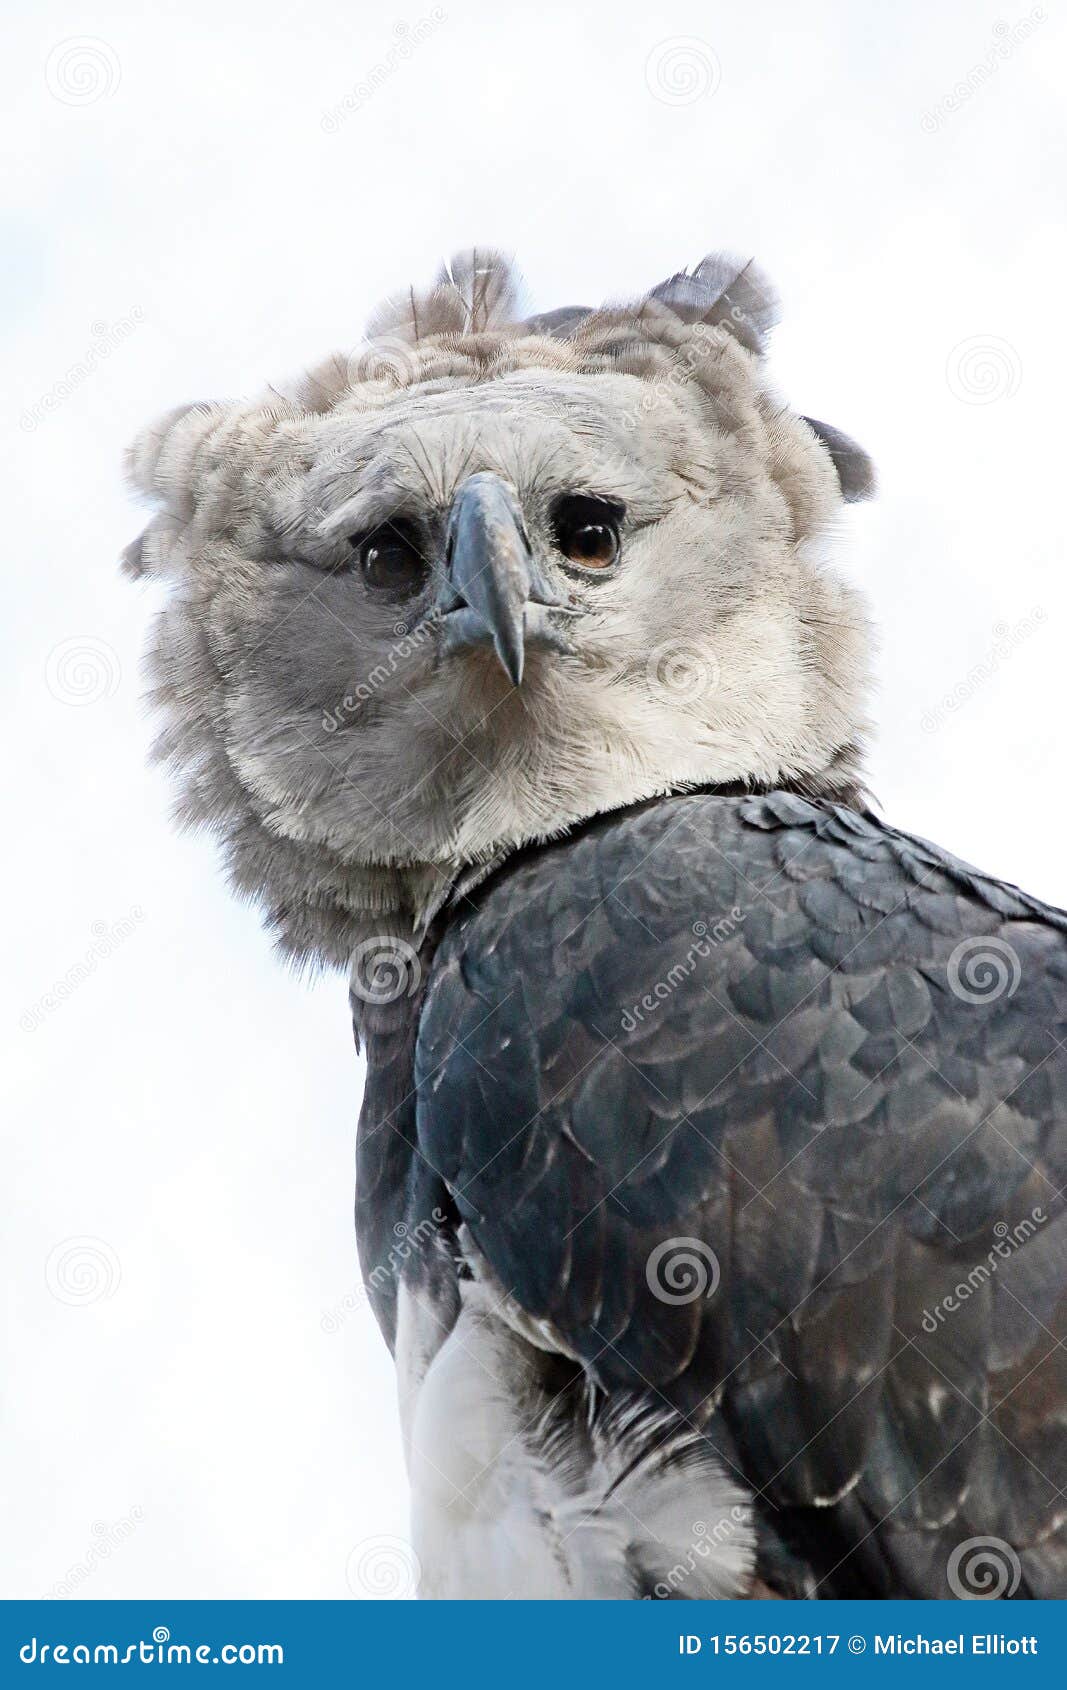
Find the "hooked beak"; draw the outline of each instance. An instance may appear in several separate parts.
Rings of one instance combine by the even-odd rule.
[[[450,509],[447,530],[445,574],[435,608],[441,619],[443,652],[448,653],[480,646],[491,646],[513,685],[522,682],[526,645],[533,642],[566,650],[565,640],[549,620],[549,610],[571,613],[537,564],[527,536],[516,491],[508,482],[493,473],[482,472],[469,476],[457,490]]]

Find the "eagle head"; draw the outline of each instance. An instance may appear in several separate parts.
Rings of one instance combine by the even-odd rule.
[[[861,599],[826,567],[825,543],[841,503],[870,491],[870,463],[845,435],[789,411],[769,390],[762,360],[774,299],[755,267],[713,256],[630,305],[520,316],[513,270],[498,254],[474,252],[452,261],[426,293],[409,292],[376,312],[363,345],[258,403],[194,404],[171,413],[133,442],[129,474],[157,512],[127,554],[127,569],[169,584],[149,655],[153,697],[164,718],[159,750],[179,775],[181,816],[220,834],[236,888],[259,901],[289,956],[343,964],[367,930],[411,933],[465,872],[607,809],[696,786],[788,787],[848,800],[857,790],[870,638]]]

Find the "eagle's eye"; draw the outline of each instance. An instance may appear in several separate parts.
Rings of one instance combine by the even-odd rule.
[[[622,512],[618,505],[607,500],[586,496],[570,495],[558,500],[552,512],[552,523],[555,545],[568,561],[584,569],[599,570],[610,568],[618,559],[620,548],[619,526]]]
[[[355,552],[357,564],[368,586],[375,591],[397,599],[411,596],[423,587],[429,572],[417,531],[412,525],[395,519],[383,524],[369,533],[352,537],[349,542]]]

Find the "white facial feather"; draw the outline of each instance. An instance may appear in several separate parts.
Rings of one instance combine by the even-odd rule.
[[[404,931],[462,868],[620,805],[693,784],[789,785],[846,798],[855,795],[867,680],[868,628],[860,599],[818,560],[843,498],[835,458],[858,486],[866,460],[844,437],[786,411],[767,392],[760,352],[767,303],[752,272],[731,289],[728,266],[679,280],[634,307],[571,315],[561,331],[546,319],[514,325],[514,280],[498,260],[480,254],[422,296],[407,295],[377,317],[377,339],[350,359],[334,358],[306,379],[295,396],[252,405],[198,406],[171,413],[132,446],[130,475],[159,509],[127,565],[173,584],[152,648],[153,697],[165,721],[159,747],[179,776],[182,818],[220,833],[236,888],[259,900],[288,955],[342,965],[365,932]],[[488,651],[441,655],[434,623],[419,624],[419,606],[376,599],[350,567],[349,537],[390,519],[440,520],[463,479],[488,470],[514,487],[538,564],[574,613],[561,619],[570,650],[532,650],[518,689]],[[552,544],[551,501],[565,493],[594,494],[625,506],[620,564],[602,580],[567,572]]]

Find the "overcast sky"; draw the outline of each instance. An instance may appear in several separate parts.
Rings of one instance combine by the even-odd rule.
[[[246,394],[355,339],[374,301],[473,240],[516,252],[534,309],[633,294],[714,247],[757,256],[779,284],[786,312],[771,353],[775,383],[799,409],[841,426],[871,450],[880,471],[879,502],[849,511],[837,544],[842,568],[868,591],[884,636],[871,782],[888,819],[1067,905],[1062,700],[1067,619],[1063,519],[1065,21],[1061,7],[833,3],[503,5],[494,0],[392,5],[40,2],[7,19],[0,121],[22,166],[2,215],[8,579],[4,641],[8,965],[3,970],[9,1123],[4,1282],[11,1350],[0,1447],[9,1466],[5,1596],[333,1597],[374,1594],[375,1568],[388,1580],[407,1521],[390,1363],[358,1288],[351,1214],[353,1142],[361,1088],[341,980],[294,983],[222,884],[210,842],[174,836],[163,776],[148,770],[138,665],[153,596],[118,579],[115,559],[141,521],[120,480],[121,449],[140,424],[178,401]]]

